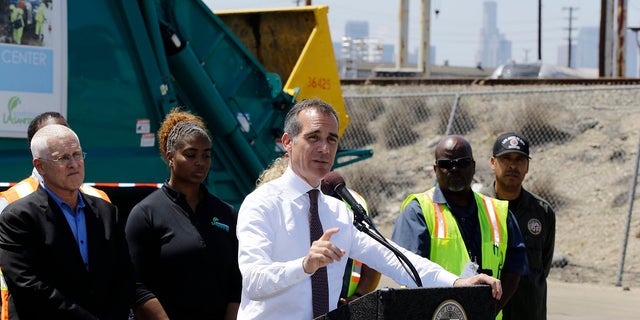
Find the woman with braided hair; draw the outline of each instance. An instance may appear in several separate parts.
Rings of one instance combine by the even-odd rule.
[[[169,167],[170,175],[162,187],[145,198],[132,209],[126,225],[126,235],[136,274],[136,292],[134,310],[137,319],[235,319],[240,301],[241,278],[237,262],[236,215],[233,207],[210,193],[203,183],[211,166],[211,139],[201,118],[188,112],[174,109],[167,115],[158,132],[161,156]]]

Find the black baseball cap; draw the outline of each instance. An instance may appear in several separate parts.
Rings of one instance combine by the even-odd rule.
[[[522,154],[529,158],[529,142],[520,134],[513,132],[508,132],[499,136],[495,142],[493,148],[493,156],[497,157],[505,154],[514,152]]]

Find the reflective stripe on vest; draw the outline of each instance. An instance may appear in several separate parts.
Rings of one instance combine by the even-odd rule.
[[[89,185],[84,185],[80,186],[80,191],[85,194],[100,198],[108,202],[111,202],[107,194],[103,191],[95,188]]]
[[[361,278],[362,266],[362,262],[361,262],[357,260],[353,260],[352,267],[351,275],[347,295],[347,297],[352,297],[355,293]]]
[[[354,259],[352,265],[351,275],[348,288],[347,297],[351,297],[355,293],[359,283],[361,276],[362,262]],[[369,213],[367,204],[364,198],[358,193],[350,189],[348,190],[365,210],[368,216]],[[347,205],[347,207],[351,210],[350,206],[346,201],[342,201]]]
[[[8,203],[11,203],[32,193],[37,189],[39,184],[37,180],[32,176],[24,179],[10,188],[6,190],[2,193],[3,197],[7,200]]]
[[[36,191],[39,185],[39,183],[35,177],[31,176],[24,179],[10,188],[1,193],[1,195],[9,204]],[[9,316],[9,312],[8,308],[9,302],[9,292],[1,270],[0,271],[0,297],[2,305],[0,312],[0,320],[8,320]],[[101,190],[94,188],[89,185],[83,185],[79,188],[82,193],[97,197],[109,202],[111,202],[106,193]]]
[[[484,196],[482,197],[488,218],[490,220],[491,224],[490,224],[492,231],[494,246],[498,246],[501,241],[501,234],[495,206],[491,198]]]
[[[3,320],[8,320],[9,318],[9,312],[8,308],[9,300],[9,294],[7,285],[3,275],[2,274],[1,269],[0,272],[0,297],[2,301],[2,307],[0,313],[0,319]]]
[[[402,211],[414,198],[419,202],[427,227],[430,231],[431,242],[430,255],[431,260],[441,265],[450,272],[460,275],[465,265],[470,259],[467,249],[455,219],[446,204],[433,203],[435,187],[423,193],[410,195],[403,203],[401,209]],[[474,192],[474,196],[477,204],[481,233],[482,269],[491,269],[494,277],[499,278],[504,262],[507,246],[506,220],[508,212],[508,202],[490,198]]]
[[[10,188],[2,192],[2,196],[6,199],[9,204],[34,192],[38,189],[39,184],[36,178],[32,176],[28,176],[30,177],[24,179]],[[93,187],[88,184],[84,184],[80,187],[80,191],[85,194],[100,198],[108,202],[111,202],[108,196],[104,191],[97,189]]]
[[[38,188],[39,184],[37,180],[32,176],[24,179],[10,188],[4,191],[2,195],[9,204],[34,192]],[[9,293],[7,285],[1,270],[0,271],[0,299],[2,299],[2,307],[0,313],[0,320],[9,320],[9,312],[8,308],[9,302]]]

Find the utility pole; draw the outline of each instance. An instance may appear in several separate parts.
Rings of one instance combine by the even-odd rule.
[[[612,63],[613,41],[613,26],[612,22],[613,18],[613,8],[614,0],[601,0],[601,10],[600,33],[599,56],[599,77],[612,77]]]
[[[420,43],[418,57],[417,67],[418,71],[422,72],[422,77],[425,78],[429,77],[430,73],[429,61],[430,55],[430,16],[431,0],[421,0],[420,31]]]
[[[530,50],[531,49],[524,49],[525,56],[524,57],[524,63],[528,63],[528,54]]]
[[[396,60],[396,69],[399,70],[403,69],[408,63],[408,44],[409,10],[409,0],[399,0],[400,4],[399,17],[399,26],[398,45],[398,57]]]
[[[625,77],[626,65],[626,51],[625,34],[627,31],[627,23],[626,19],[627,7],[627,0],[618,0],[617,13],[617,31],[616,72],[616,76],[621,78]]]
[[[576,7],[563,7],[562,10],[567,10],[569,11],[569,15],[568,19],[569,21],[568,34],[568,56],[567,67],[571,68],[572,56],[572,32],[573,28],[572,27],[573,15],[573,11],[579,9]]]
[[[542,0],[538,0],[538,61],[542,62]]]

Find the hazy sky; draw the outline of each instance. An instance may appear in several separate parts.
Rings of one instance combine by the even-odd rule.
[[[436,47],[436,64],[442,64],[444,60],[448,60],[450,65],[461,66],[475,66],[479,35],[482,22],[482,11],[484,0],[431,0],[431,45]],[[370,37],[380,38],[385,43],[397,45],[399,0],[312,0],[313,5],[329,5],[329,21],[333,40],[338,42],[344,33],[346,20],[369,21]],[[568,43],[569,7],[573,7],[572,38],[576,39],[580,27],[598,27],[600,23],[600,1],[590,0],[542,0],[542,53],[543,63],[557,64],[558,47]],[[526,57],[529,62],[537,60],[538,26],[538,0],[494,0],[497,4],[497,28],[512,44],[512,58],[519,62],[524,62]],[[213,10],[284,7],[296,6],[296,0],[204,0]],[[409,35],[411,52],[416,47],[419,39],[419,22],[420,0],[410,0],[410,20]],[[628,0],[628,26],[640,26],[640,0]],[[300,0],[301,5],[306,1]],[[434,14],[438,9],[439,15]]]

